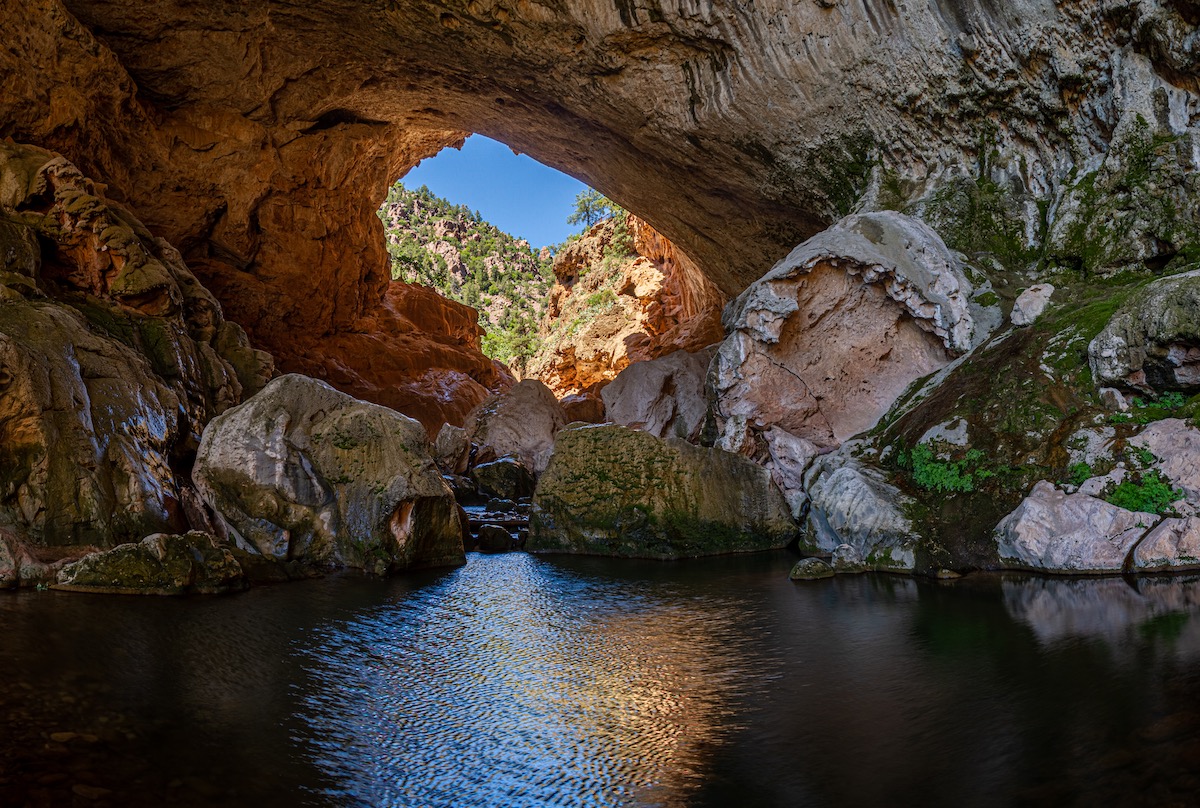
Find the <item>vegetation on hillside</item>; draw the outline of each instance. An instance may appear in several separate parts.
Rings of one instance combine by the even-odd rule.
[[[479,213],[436,196],[426,186],[410,191],[397,181],[378,213],[384,224],[393,279],[432,287],[449,299],[477,308],[485,332],[482,347],[486,355],[519,369],[540,350],[548,327],[546,321],[549,292],[554,283],[553,256],[580,237],[574,234],[562,245],[537,249],[485,222]],[[575,209],[567,222],[587,228],[608,218],[623,216],[624,210],[596,191],[589,189],[577,195]],[[632,250],[622,219],[619,235],[609,252],[619,253],[622,261]]]
[[[396,182],[378,214],[384,223],[393,279],[432,287],[448,298],[476,308],[480,313],[480,323],[487,333],[482,344],[486,355],[510,363],[536,351],[538,322],[544,313],[547,292],[554,281],[551,250],[536,250],[526,241],[517,239],[483,220],[479,213],[435,196],[425,185],[411,192]]]

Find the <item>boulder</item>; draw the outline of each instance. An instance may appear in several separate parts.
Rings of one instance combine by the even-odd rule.
[[[1056,287],[1050,284],[1036,284],[1023,291],[1016,300],[1010,318],[1014,326],[1029,326],[1038,319],[1049,304]]]
[[[1136,547],[1133,556],[1133,570],[1147,572],[1188,570],[1200,568],[1200,517],[1166,519],[1148,533]]]
[[[677,437],[694,443],[698,440],[707,412],[705,381],[713,351],[709,350],[692,353],[681,350],[659,359],[631,364],[601,391],[608,420],[614,423],[645,431],[659,438]]]
[[[805,558],[795,564],[789,574],[789,578],[794,581],[806,580],[815,580],[834,577],[835,571],[827,562],[817,558]]]
[[[1001,562],[1005,567],[1074,574],[1122,572],[1132,549],[1161,518],[1153,514],[1125,510],[1100,499],[1080,493],[1066,494],[1049,482],[1040,480],[1020,505],[997,525],[994,532]]]
[[[604,401],[598,394],[571,394],[563,397],[560,401],[568,422],[594,423],[604,423],[606,416]]]
[[[505,553],[511,551],[514,543],[511,533],[504,527],[491,524],[485,524],[480,527],[478,533],[478,550],[483,553],[488,554]]]
[[[796,248],[726,308],[724,320],[728,335],[712,361],[708,381],[719,447],[761,458],[767,455],[763,434],[774,427],[825,452],[874,425],[912,382],[946,366],[952,359],[979,344],[1000,319],[997,307],[984,308],[972,300],[973,289],[960,259],[933,230],[917,219],[890,211],[849,216]],[[780,471],[781,476],[796,484],[794,472]],[[765,462],[774,469],[779,465],[770,458]]]
[[[868,466],[844,453],[834,453],[817,458],[805,477],[805,486],[811,500],[802,546],[812,552],[848,554],[842,547],[847,544],[867,568],[886,571],[911,572],[916,568],[919,537],[905,511],[913,501],[888,482],[883,471]]]
[[[470,444],[468,433],[464,428],[447,423],[442,425],[434,442],[434,452],[436,461],[439,467],[445,474],[460,475],[466,471],[467,467]]]
[[[162,595],[211,594],[241,590],[247,587],[246,578],[231,548],[206,533],[193,531],[183,535],[154,534],[137,543],[124,544],[106,551],[94,553],[66,566],[60,571],[54,588],[72,591],[124,594]]]
[[[1136,293],[1117,311],[1106,326],[1089,344],[1089,361],[1096,384],[1130,387],[1146,391],[1183,390],[1200,391],[1200,269],[1184,273],[1157,280]]]
[[[698,447],[676,438],[660,439],[641,431],[615,425],[570,428],[559,433],[551,463],[539,481],[533,504],[528,545],[529,550],[650,558],[678,558],[785,547],[797,534],[783,497],[765,469],[744,458],[720,450]]]
[[[480,495],[490,497],[511,500],[533,496],[535,481],[532,475],[521,462],[510,456],[476,466],[470,474]]]
[[[467,417],[471,425],[471,441],[478,446],[475,463],[487,462],[506,456],[516,457],[536,475],[545,469],[554,444],[555,435],[567,422],[566,414],[550,389],[537,380],[526,379],[502,394],[490,397]]]
[[[271,381],[259,394],[211,422],[202,437],[193,472],[198,491],[243,547],[277,559],[302,560],[311,564],[356,567],[380,574],[402,568],[456,564],[464,560],[457,505],[430,454],[426,432],[419,422],[382,407],[354,399],[317,380],[290,374]]]

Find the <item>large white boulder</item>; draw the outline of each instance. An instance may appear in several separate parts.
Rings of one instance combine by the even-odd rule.
[[[455,501],[432,458],[426,432],[419,422],[388,409],[352,398],[315,379],[293,374],[275,379],[248,401],[211,421],[203,434],[193,473],[198,490],[243,548],[279,560],[298,560],[320,565],[349,566],[379,573],[410,567],[461,563],[465,559]]]

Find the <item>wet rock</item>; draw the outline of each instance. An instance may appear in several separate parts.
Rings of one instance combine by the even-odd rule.
[[[848,544],[843,544],[833,549],[830,565],[836,573],[860,573],[867,571],[867,566],[862,554],[858,549]]]
[[[892,212],[852,215],[801,245],[725,309],[725,324],[729,333],[712,362],[708,379],[719,447],[760,458],[767,456],[765,433],[774,427],[824,452],[873,426],[912,382],[943,367],[979,343],[997,322],[996,309],[983,309],[972,301],[973,288],[959,259],[930,228],[918,220]],[[766,463],[794,488],[796,473],[779,470],[773,458]]]
[[[240,401],[244,387],[230,357],[250,349],[241,330],[231,330],[214,298],[196,280],[176,250],[152,234],[65,159],[50,152],[9,142],[0,144],[0,254],[5,262],[4,279],[20,278],[24,293],[0,301],[0,521],[34,546],[112,546],[154,533],[187,530],[181,500],[186,481],[177,476],[172,462],[190,454],[207,419]]]
[[[1145,536],[1135,549],[1133,556],[1134,570],[1151,572],[1156,571],[1188,570],[1200,568],[1200,517],[1166,518]]]
[[[513,538],[508,529],[497,525],[487,524],[481,526],[478,532],[478,548],[480,552],[488,554],[505,553],[513,549]]]
[[[471,478],[475,483],[480,494],[498,499],[511,500],[532,496],[535,484],[533,476],[519,460],[509,457],[476,466],[471,472]]]
[[[675,438],[662,440],[644,432],[614,425],[569,428],[559,434],[550,466],[540,480],[533,504],[528,547],[533,551],[552,551],[632,557],[677,558],[783,547],[794,538],[796,530],[781,493],[763,468],[746,459],[720,450],[697,447]]]
[[[154,534],[135,544],[124,544],[106,551],[89,555],[65,567],[60,571],[54,588],[73,591],[120,594],[169,595],[196,594],[213,594],[244,589],[248,585],[244,573],[230,548],[208,534],[194,531],[184,535]]]
[[[517,505],[513,500],[501,498],[491,498],[485,504],[485,510],[491,513],[506,513],[515,512]]]
[[[463,563],[463,550],[455,500],[432,459],[425,430],[418,422],[388,409],[351,398],[321,382],[296,374],[274,379],[261,393],[209,423],[199,448],[193,474],[199,492],[243,546],[268,557],[359,568],[381,574],[395,569]]]
[[[449,487],[459,503],[471,504],[476,502],[480,499],[474,480],[467,476],[451,475],[443,475],[443,479]]]
[[[609,420],[614,423],[645,431],[659,438],[675,437],[692,442],[696,441],[704,424],[707,408],[705,381],[713,351],[707,350],[695,353],[677,351],[661,359],[631,364],[603,389],[601,393]]]
[[[1002,564],[1009,567],[1066,573],[1122,572],[1130,552],[1138,542],[1160,519],[1153,514],[1128,511],[1097,498],[1080,493],[1068,495],[1046,481],[1040,481],[1017,508],[996,526],[995,535]]]
[[[789,578],[794,581],[802,581],[815,580],[834,577],[835,571],[827,562],[817,558],[805,558],[795,564],[789,574]]]
[[[850,547],[869,569],[910,572],[916,568],[919,536],[904,511],[912,501],[888,481],[884,473],[842,453],[821,456],[814,462],[805,479],[811,503],[802,544],[813,552],[835,553],[842,545]]]
[[[528,379],[519,383],[506,393],[491,397],[472,413],[468,420],[472,425],[471,440],[479,447],[474,462],[483,463],[507,456],[514,456],[536,475],[545,469],[554,444],[554,436],[567,422],[565,412],[551,391],[539,381]]]
[[[435,459],[440,469],[446,474],[459,475],[466,473],[470,443],[467,431],[463,428],[447,423],[440,428],[434,443]]]
[[[1038,319],[1049,304],[1056,287],[1050,284],[1037,284],[1028,288],[1019,295],[1014,304],[1010,319],[1015,326],[1025,326],[1030,325]]]
[[[1089,361],[1096,384],[1104,386],[1122,386],[1145,390],[1200,390],[1200,269],[1157,280],[1133,295],[1114,315],[1108,324],[1089,345]]]

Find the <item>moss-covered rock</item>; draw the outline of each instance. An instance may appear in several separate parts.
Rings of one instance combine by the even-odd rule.
[[[535,485],[534,477],[526,467],[517,459],[509,457],[478,465],[471,472],[471,478],[475,483],[480,495],[512,500],[533,496]]]
[[[568,428],[559,433],[549,466],[539,481],[534,500],[528,550],[668,559],[785,547],[797,534],[785,500],[765,469],[742,457],[716,449],[699,448],[676,438],[662,440],[643,432],[613,425]]]
[[[182,535],[154,534],[139,542],[120,545],[107,551],[94,553],[64,567],[59,573],[56,589],[98,593],[159,595],[210,594],[243,590],[247,585],[246,577],[231,548],[206,533],[195,531]]]
[[[1117,310],[1110,321],[1088,346],[1090,366],[1097,384],[1131,387],[1148,392],[1179,390],[1200,391],[1200,270],[1192,270],[1182,274],[1154,281],[1136,292]]]
[[[245,547],[269,557],[332,566],[349,566],[380,574],[403,568],[457,564],[464,561],[461,527],[454,498],[431,457],[427,434],[419,422],[388,409],[354,399],[317,380],[293,374],[275,379],[253,398],[213,420],[204,433],[192,475],[207,504],[226,521]]]

